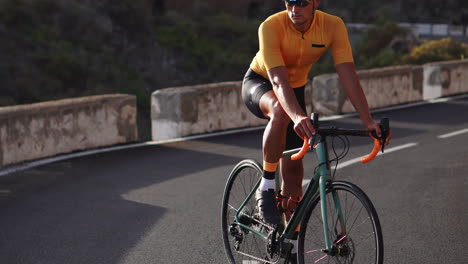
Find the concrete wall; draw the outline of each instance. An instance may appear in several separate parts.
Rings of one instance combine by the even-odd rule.
[[[370,108],[379,108],[422,100],[423,88],[423,66],[401,66],[399,67],[391,67],[360,71],[358,73],[361,84],[368,101]],[[354,108],[350,102],[340,82],[337,74],[329,74],[315,77],[312,82],[313,90],[313,99],[314,111],[327,115],[354,112]]]
[[[169,88],[156,91],[152,95],[152,139],[157,141],[170,139],[209,132],[238,128],[257,126],[265,124],[265,120],[259,119],[249,112],[242,101],[241,92],[241,81],[215,84]],[[455,94],[468,93],[468,60],[457,60],[444,62],[427,64],[422,66],[404,66],[383,68],[363,71],[358,72],[361,83],[369,103],[370,108],[377,108],[436,98]],[[354,108],[349,101],[342,87],[337,74],[327,74],[315,77],[306,87],[306,100],[309,112],[312,111],[327,115],[354,112]]]
[[[358,73],[361,84],[369,104],[372,109],[424,100],[434,99],[440,97],[468,92],[468,60],[458,60],[454,61],[450,61],[427,64],[420,66],[406,66],[390,67],[360,71]],[[340,82],[337,74],[327,74],[315,77],[312,81],[312,105],[313,111],[323,114],[329,115],[354,112],[355,110],[348,98]]]
[[[423,99],[430,99],[442,96],[446,96],[455,94],[468,92],[468,60],[464,60],[462,61],[449,61],[424,65],[424,83],[425,89]]]
[[[240,92],[241,86],[241,82],[223,82],[225,83],[170,88],[158,90],[152,94],[151,106],[152,110],[151,114],[152,118],[152,136],[153,140],[162,140],[176,138],[183,136],[197,134],[241,127],[247,127],[263,125],[265,121],[255,117],[244,107]]]
[[[179,87],[168,88],[159,90],[153,93],[151,101],[152,103],[152,138],[156,141],[171,139],[184,136],[237,128],[259,126],[267,124],[266,120],[257,118],[245,106],[241,94],[241,81],[237,82],[227,82],[203,85]],[[312,109],[312,88],[310,82],[306,87],[306,106],[309,113]]]
[[[116,94],[69,99],[45,102],[35,104],[6,107],[0,107],[0,166],[35,159],[51,156],[61,153],[129,142],[138,140],[136,121],[136,96]]]

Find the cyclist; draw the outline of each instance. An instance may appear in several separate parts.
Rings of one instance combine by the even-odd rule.
[[[277,198],[274,178],[278,163],[283,180],[281,188],[281,197],[286,197],[281,206],[285,208],[294,201],[299,201],[302,195],[302,189],[303,167],[302,160],[293,161],[288,158],[280,159],[282,152],[286,149],[300,148],[303,142],[302,137],[311,138],[315,132],[310,119],[307,115],[305,107],[304,90],[310,68],[329,47],[331,49],[336,69],[346,93],[357,112],[365,128],[370,131],[375,130],[380,137],[381,133],[378,125],[371,117],[367,101],[357,76],[347,32],[345,25],[340,18],[317,10],[320,4],[320,0],[285,0],[286,9],[269,17],[258,28],[259,42],[259,50],[253,59],[243,80],[242,93],[244,102],[251,112],[260,118],[269,120],[263,135],[263,177],[259,188],[256,194],[257,204],[261,214],[265,221],[275,225],[282,221],[276,205]],[[384,144],[389,144],[390,134]]]

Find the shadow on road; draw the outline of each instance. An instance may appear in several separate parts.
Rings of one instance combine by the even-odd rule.
[[[209,153],[176,149],[168,146],[153,146],[95,155],[47,165],[0,178],[0,263],[49,263],[119,263],[125,256],[127,251],[133,248],[165,214],[167,209],[156,204],[146,204],[124,199],[123,195],[133,190],[156,184],[195,172],[239,162],[237,158]]]

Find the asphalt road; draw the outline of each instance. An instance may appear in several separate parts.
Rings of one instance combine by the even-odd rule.
[[[261,160],[261,130],[173,143],[141,147],[98,154],[61,161],[0,177],[0,264],[115,264],[164,263],[226,263],[220,231],[220,209],[222,193],[227,176],[235,164],[246,157]],[[372,148],[370,139],[351,138],[351,150],[337,173],[338,178],[352,181],[362,187],[373,201],[381,220],[385,244],[385,263],[447,263],[468,264],[466,241],[468,234],[468,132],[468,98],[431,104],[374,114],[376,119],[386,116],[390,118],[395,135],[388,152],[367,165],[346,162],[369,152]],[[351,117],[333,121],[333,125],[360,128],[359,119]],[[306,173],[311,173],[316,165],[311,154],[307,159]],[[460,133],[446,135],[456,130]]]

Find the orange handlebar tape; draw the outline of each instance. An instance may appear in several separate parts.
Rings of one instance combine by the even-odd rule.
[[[362,158],[361,161],[362,163],[366,163],[372,161],[377,155],[381,147],[381,145],[380,140],[377,139],[371,136],[374,140],[374,146],[372,152],[368,155]]]
[[[309,149],[309,141],[308,139],[304,137],[304,141],[303,145],[301,149],[298,153],[294,154],[291,156],[291,160],[298,160],[304,157],[307,152]]]

